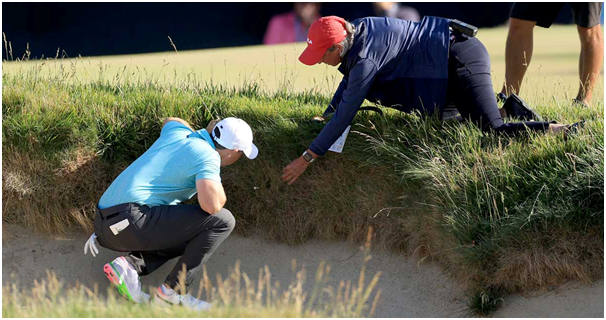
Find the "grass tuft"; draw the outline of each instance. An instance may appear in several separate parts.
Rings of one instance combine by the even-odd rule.
[[[475,293],[469,298],[469,302],[468,304],[471,311],[480,316],[486,316],[490,315],[493,311],[497,310],[502,303],[503,303],[502,294],[493,288],[489,288],[485,291],[480,291]]]

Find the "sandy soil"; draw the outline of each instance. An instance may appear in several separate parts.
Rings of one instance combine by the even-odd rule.
[[[368,266],[367,277],[382,272],[378,287],[382,291],[375,317],[460,317],[469,316],[463,290],[436,266],[431,264],[419,265],[413,260],[383,252],[374,252]],[[292,260],[305,267],[309,275],[313,275],[322,260],[331,265],[330,285],[335,286],[342,280],[357,281],[364,256],[358,247],[342,242],[325,243],[321,242],[311,242],[305,245],[294,247],[268,242],[258,237],[231,236],[215,253],[207,265],[210,275],[221,274],[224,278],[239,259],[242,270],[253,279],[261,268],[268,264],[273,278],[283,284],[290,283],[294,277],[292,270]],[[83,255],[83,247],[87,236],[78,235],[62,238],[52,238],[38,236],[20,228],[11,227],[8,231],[12,234],[10,239],[2,239],[2,283],[18,282],[20,287],[32,286],[34,280],[46,278],[46,269],[54,272],[70,286],[78,281],[90,287],[96,282],[103,293],[109,284],[102,271],[102,266],[120,254],[101,248],[100,254],[95,258]],[[591,285],[569,283],[554,290],[529,293],[523,296],[512,296],[504,298],[504,306],[494,315],[500,317],[604,317],[604,285],[602,280]],[[169,272],[175,261],[171,261],[151,275],[141,278],[144,288],[157,286]],[[313,283],[306,283],[310,289]]]

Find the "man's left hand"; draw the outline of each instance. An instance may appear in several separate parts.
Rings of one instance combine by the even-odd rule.
[[[284,168],[282,178],[283,182],[288,182],[289,185],[293,184],[304,171],[306,170],[310,163],[305,160],[301,155]]]

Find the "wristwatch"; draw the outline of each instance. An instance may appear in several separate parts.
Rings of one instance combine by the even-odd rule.
[[[302,155],[305,160],[309,163],[311,163],[315,161],[314,157],[309,153],[306,150]]]

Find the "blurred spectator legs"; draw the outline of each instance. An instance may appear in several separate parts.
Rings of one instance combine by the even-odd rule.
[[[576,99],[583,102],[589,106],[591,99],[594,87],[597,82],[603,61],[604,48],[604,44],[601,26],[599,23],[596,27],[586,28],[577,26],[581,43],[581,50],[579,64],[580,87]]]
[[[506,65],[505,83],[501,92],[508,96],[511,93],[519,94],[522,81],[531,60],[533,48],[533,30],[537,22],[518,19],[514,17],[510,18],[509,30],[506,45],[506,51],[505,55]]]

